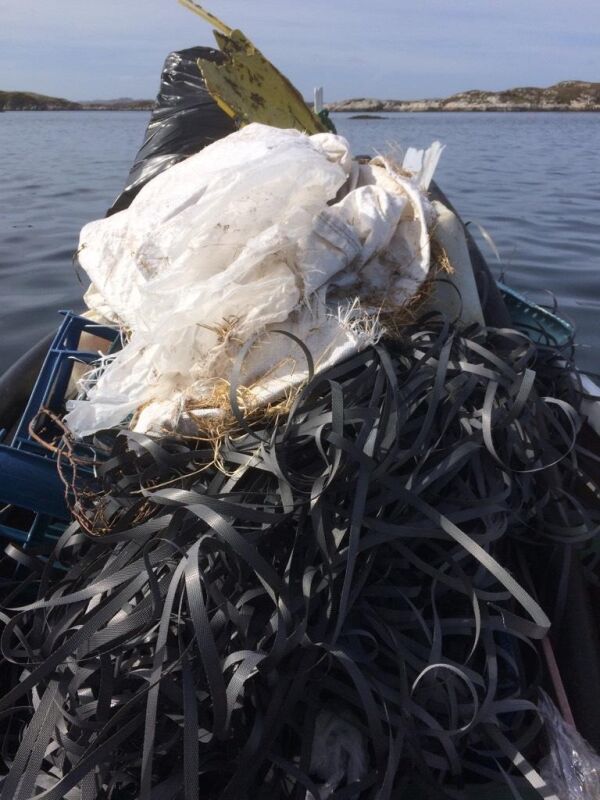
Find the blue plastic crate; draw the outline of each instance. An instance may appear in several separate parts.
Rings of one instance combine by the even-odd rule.
[[[539,344],[560,347],[568,346],[574,337],[574,326],[554,313],[532,302],[522,294],[500,282],[496,282],[499,288],[510,315],[513,325],[528,335],[531,340]]]
[[[69,518],[64,486],[59,476],[54,453],[35,440],[30,433],[30,426],[42,409],[47,409],[61,416],[64,410],[65,398],[75,363],[91,364],[99,359],[98,351],[79,349],[82,333],[89,333],[106,341],[109,351],[120,345],[119,331],[99,324],[70,312],[61,312],[65,317],[50,347],[21,419],[10,442],[0,444],[0,536],[19,543],[28,544],[59,536]],[[60,430],[53,431],[51,422],[46,435],[59,435]]]
[[[47,543],[57,541],[66,528],[67,523],[56,519],[44,514],[37,514],[12,506],[8,506],[0,511],[0,540],[7,540],[28,547],[34,546],[43,542]]]

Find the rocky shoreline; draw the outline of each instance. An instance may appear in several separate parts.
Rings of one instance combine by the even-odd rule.
[[[115,100],[80,102],[69,101],[63,98],[52,97],[31,92],[15,91],[0,91],[0,111],[78,111],[93,110],[112,111],[135,110],[151,110],[154,105],[154,100],[140,100],[125,98]]]
[[[336,112],[371,113],[386,112],[455,112],[459,111],[480,112],[532,112],[568,111],[573,112],[600,111],[600,83],[577,81],[565,81],[546,88],[532,87],[522,87],[498,92],[474,90],[453,95],[447,98],[441,98],[418,100],[384,100],[372,98],[356,98],[327,104],[328,110]]]
[[[329,111],[371,115],[376,113],[415,112],[555,112],[600,112],[600,82],[564,81],[546,88],[532,87],[522,87],[501,91],[491,91],[473,90],[455,94],[449,97],[417,100],[405,100],[366,98],[356,98],[329,103],[326,107]],[[56,111],[61,110],[99,110],[108,111],[137,110],[150,111],[154,105],[154,100],[125,98],[79,102],[27,92],[0,91],[0,110]]]

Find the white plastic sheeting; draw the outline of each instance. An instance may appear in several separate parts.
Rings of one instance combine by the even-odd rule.
[[[436,215],[425,194],[442,149],[438,142],[426,151],[409,150],[401,168],[380,157],[362,166],[353,160],[347,140],[332,134],[307,135],[254,123],[208,147],[153,179],[124,211],[86,225],[81,232],[79,261],[93,282],[85,298],[91,310],[122,326],[128,334],[126,346],[86,381],[87,399],[72,401],[66,422],[75,434],[84,435],[131,420],[137,431],[177,427],[184,410],[194,406],[205,409],[218,381],[228,380],[243,344],[256,337],[243,362],[242,382],[258,406],[275,398],[307,377],[306,358],[292,338],[268,331],[286,331],[303,340],[319,370],[374,342],[378,338],[377,311],[382,304],[402,304],[416,292],[430,268],[429,230]]]
[[[323,782],[317,786],[319,793],[317,798],[308,790],[304,800],[327,800],[342,783],[351,784],[363,779],[368,771],[368,753],[365,739],[356,720],[348,713],[343,710],[323,708],[316,717],[310,764],[310,775]]]

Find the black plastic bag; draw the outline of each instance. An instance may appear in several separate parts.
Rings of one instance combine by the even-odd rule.
[[[107,212],[107,216],[127,208],[140,190],[148,181],[174,164],[235,130],[234,122],[220,109],[207,90],[197,63],[197,58],[216,59],[222,57],[219,51],[205,47],[195,47],[170,53],[162,70],[159,94],[147,128],[144,142],[137,154],[124,189]]]

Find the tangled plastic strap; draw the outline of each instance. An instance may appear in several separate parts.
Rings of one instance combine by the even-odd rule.
[[[511,550],[531,541],[536,548],[568,546],[597,535],[597,514],[575,500],[580,473],[574,436],[580,419],[568,401],[573,382],[551,353],[539,350],[515,331],[477,331],[472,335],[435,325],[408,329],[405,339],[363,352],[311,380],[284,422],[230,437],[222,443],[219,468],[198,444],[173,437],[157,440],[127,431],[109,432],[96,495],[81,497],[77,514],[87,525],[72,524],[49,557],[22,557],[16,548],[6,554],[20,569],[3,598],[1,647],[6,672],[0,706],[4,728],[0,800],[59,799],[81,796],[85,800],[175,800],[300,799],[326,791],[336,800],[358,797],[385,800],[420,792],[459,800],[464,783],[508,782],[516,798],[524,783],[550,798],[545,782],[521,754],[534,749],[542,726],[534,699],[542,668],[535,642],[547,634],[548,617],[524,584]],[[313,744],[324,727],[322,711],[329,710],[351,723],[332,774],[314,757]],[[350,770],[350,739],[364,743],[365,762]],[[101,518],[107,535],[88,535]]]

